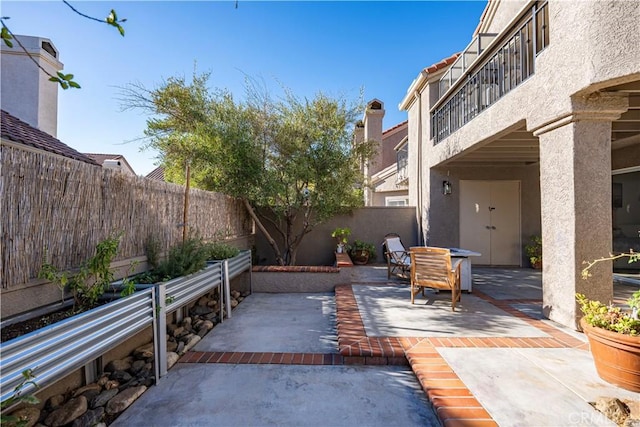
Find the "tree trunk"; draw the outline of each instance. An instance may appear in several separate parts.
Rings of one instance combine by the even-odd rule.
[[[272,247],[274,251],[276,258],[276,262],[280,265],[284,266],[285,264],[280,251],[277,244],[266,229],[256,214],[255,211],[247,199],[242,199],[245,206],[249,214],[254,220],[259,229],[260,229]]]

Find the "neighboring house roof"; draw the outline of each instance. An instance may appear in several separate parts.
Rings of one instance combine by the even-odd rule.
[[[459,52],[458,52],[444,59],[425,68],[424,69],[425,72],[429,73],[433,73],[450,65],[459,57],[461,53]]]
[[[165,181],[164,176],[164,167],[160,166],[155,169],[145,176],[146,178],[151,179],[162,181]]]
[[[383,131],[383,136],[396,130],[408,124],[408,120],[406,120],[390,128]]]
[[[98,165],[94,160],[70,147],[54,137],[30,125],[7,112],[3,110],[1,112],[1,129],[0,134],[3,139],[37,149],[94,165]]]
[[[91,158],[99,164],[104,166],[105,160],[115,160],[121,162],[131,173],[135,175],[135,172],[128,162],[126,161],[125,157],[119,154],[114,154],[92,153],[83,153],[87,156]]]

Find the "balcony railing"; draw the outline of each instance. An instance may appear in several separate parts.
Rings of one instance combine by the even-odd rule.
[[[449,86],[441,80],[440,87],[449,90],[444,95],[445,101],[439,103],[431,117],[431,137],[436,145],[464,125],[535,73],[535,56],[549,44],[548,9],[547,2],[533,6],[517,23],[504,44],[497,48],[489,49],[484,61],[479,56],[470,67],[463,71],[461,77],[453,81],[451,73],[448,82],[454,82]],[[450,69],[447,73],[459,71]],[[465,83],[456,84],[459,79]]]

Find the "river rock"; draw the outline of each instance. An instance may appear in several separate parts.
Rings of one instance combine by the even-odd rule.
[[[92,383],[82,387],[78,388],[74,393],[72,397],[77,397],[83,394],[88,391],[95,391],[100,392],[102,389],[102,387],[96,383]]]
[[[237,300],[233,299],[232,299],[230,303],[231,307],[234,308],[239,304]]]
[[[64,403],[65,399],[64,395],[60,394],[52,396],[47,400],[45,407],[52,409],[56,409],[62,405]]]
[[[107,374],[102,374],[102,376],[98,379],[97,384],[101,386],[101,387],[105,387],[105,386],[109,380],[109,375]]]
[[[192,309],[192,313],[196,315],[204,315],[212,313],[213,310],[210,308],[206,306],[197,306]]]
[[[218,301],[214,300],[212,300],[208,302],[207,306],[213,309],[215,309],[217,307],[218,303]]]
[[[148,344],[141,346],[134,350],[134,357],[138,359],[148,359],[153,357],[154,355],[154,347],[153,343],[148,343]]]
[[[167,355],[167,369],[171,369],[179,359],[180,357],[177,353],[173,352],[168,352]]]
[[[241,296],[240,292],[236,291],[237,290],[232,290],[230,293],[232,297],[232,298],[236,299],[240,296]]]
[[[102,418],[104,414],[104,408],[100,406],[92,410],[87,411],[85,414],[75,420],[71,425],[71,427],[91,427],[96,425]]]
[[[177,326],[172,330],[171,335],[171,336],[175,337],[179,337],[180,335],[184,334],[185,329],[181,326]]]
[[[28,406],[19,409],[11,413],[10,416],[15,417],[17,421],[15,422],[3,422],[2,425],[4,427],[15,427],[19,426],[26,427],[31,427],[35,425],[38,421],[42,412],[35,406]]]
[[[201,337],[197,335],[192,335],[190,339],[185,344],[184,352],[186,352],[196,345],[201,339]]]
[[[112,361],[107,364],[104,369],[106,372],[123,371],[130,369],[133,359],[131,356],[126,358]]]
[[[51,413],[45,420],[45,424],[51,427],[59,427],[70,423],[82,415],[87,411],[87,400],[83,395],[70,400],[60,408]]]
[[[175,352],[179,354],[183,354],[184,352],[185,343],[181,341],[178,344],[177,348],[176,348]]]
[[[92,409],[106,405],[108,401],[114,397],[118,392],[118,388],[111,388],[113,389],[106,390],[101,393],[90,401],[90,406]]]
[[[192,325],[193,321],[194,320],[190,317],[186,317],[182,320],[181,325],[181,326],[186,327]]]
[[[118,381],[120,384],[125,383],[131,380],[132,379],[132,375],[125,371],[115,371],[110,375],[110,379],[113,380]]]
[[[210,300],[211,299],[207,296],[202,296],[204,297],[199,298],[197,302],[197,305],[200,306],[206,306]]]
[[[114,380],[108,380],[104,387],[106,391],[107,390],[116,389],[120,386],[120,383],[118,381]]]
[[[119,413],[123,411],[133,403],[147,388],[146,386],[138,386],[129,388],[119,393],[108,402],[106,406],[106,414],[115,414]]]
[[[597,409],[618,425],[622,425],[629,416],[629,409],[623,402],[616,398],[601,397],[592,405]]]
[[[133,362],[131,367],[130,370],[131,373],[136,374],[143,370],[144,370],[146,363],[144,360],[137,360]],[[169,343],[167,343],[167,347],[169,347]]]

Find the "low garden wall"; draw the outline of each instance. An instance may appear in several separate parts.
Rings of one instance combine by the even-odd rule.
[[[325,266],[253,266],[252,273],[253,292],[272,293],[304,293],[333,292],[336,285],[347,283],[351,282],[352,269],[348,268],[341,268]]]

